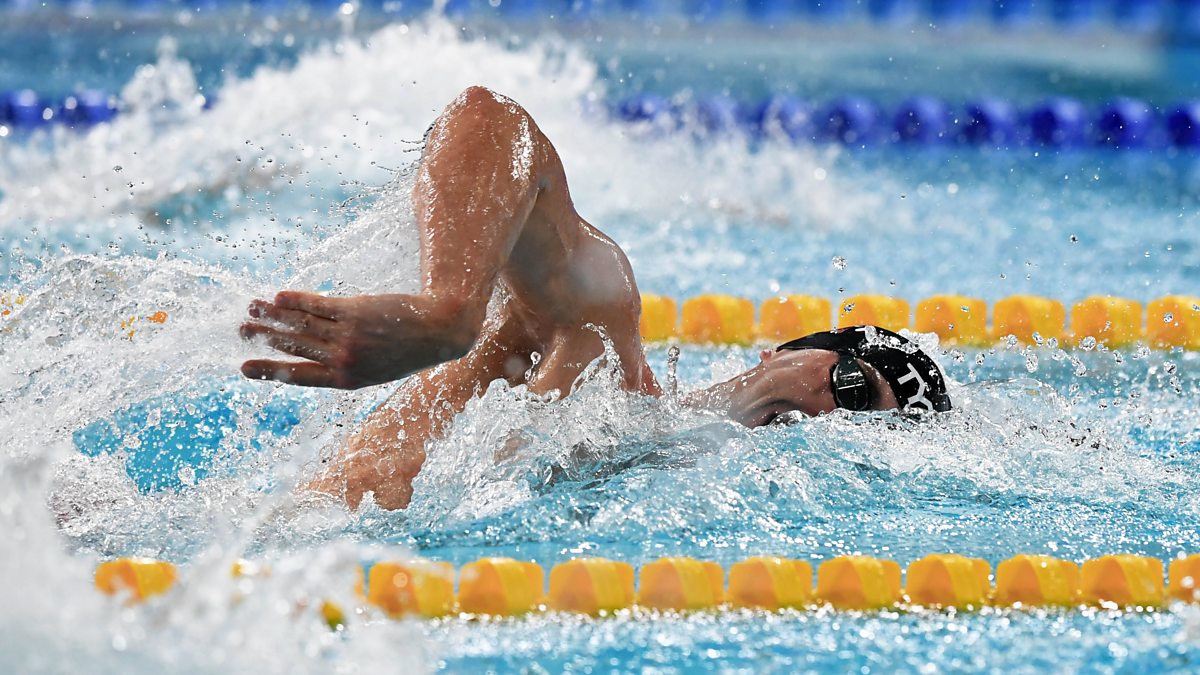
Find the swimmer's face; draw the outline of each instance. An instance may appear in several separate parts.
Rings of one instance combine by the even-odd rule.
[[[740,386],[733,397],[730,416],[748,427],[764,426],[793,411],[809,416],[831,412],[837,407],[831,381],[833,368],[838,362],[839,356],[836,352],[806,348],[805,350],[761,351],[759,364],[734,380]],[[890,386],[878,371],[868,363],[857,359],[866,377],[869,389],[868,410],[885,410],[897,408],[898,402]]]

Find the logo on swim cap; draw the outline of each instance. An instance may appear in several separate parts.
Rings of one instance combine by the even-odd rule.
[[[918,403],[927,410],[933,410],[934,406],[926,397],[927,385],[918,372],[911,363],[907,363],[908,374],[902,377],[897,379],[897,383],[902,385],[914,379],[918,382],[918,389],[913,395],[909,397],[901,407],[904,408],[917,406]]]

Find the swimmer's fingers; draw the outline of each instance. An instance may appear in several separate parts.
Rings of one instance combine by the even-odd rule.
[[[301,386],[352,389],[354,385],[338,377],[332,369],[322,364],[310,361],[306,362],[289,362],[269,360],[250,360],[243,363],[241,370],[244,376],[251,379],[272,380]]]
[[[327,341],[300,333],[282,330],[259,323],[247,322],[240,327],[240,334],[244,338],[264,337],[268,345],[274,349],[289,354],[321,362],[329,362],[332,358],[332,346]]]
[[[337,320],[343,316],[345,305],[350,300],[342,298],[330,298],[314,293],[298,291],[281,291],[275,295],[274,304],[281,309],[299,310],[328,319]]]
[[[337,324],[333,320],[306,311],[289,309],[261,300],[255,300],[249,305],[248,312],[251,317],[258,318],[266,318],[276,321],[302,333],[309,334],[329,341],[334,338]]]

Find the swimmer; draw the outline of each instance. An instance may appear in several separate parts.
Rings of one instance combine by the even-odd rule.
[[[453,100],[430,127],[412,194],[420,237],[421,293],[331,297],[300,291],[281,291],[271,300],[254,300],[240,331],[243,338],[261,337],[270,347],[301,360],[248,360],[241,366],[244,376],[310,386],[354,389],[407,378],[389,400],[372,412],[330,465],[306,486],[310,490],[340,497],[354,510],[368,491],[382,508],[399,509],[411,503],[413,481],[425,460],[427,441],[440,437],[469,400],[499,378],[534,393],[567,395],[583,368],[604,353],[600,327],[612,342],[621,366],[621,384],[626,390],[656,397],[663,392],[646,361],[639,332],[640,296],[629,261],[618,245],[576,213],[558,153],[522,106],[483,87],[470,87]],[[900,335],[874,327],[857,327],[807,336],[761,353],[760,363],[732,379],[683,397],[686,403],[716,411],[749,427],[762,426],[792,411],[811,416],[842,408],[857,410],[947,410],[951,407],[942,375],[933,360]]]

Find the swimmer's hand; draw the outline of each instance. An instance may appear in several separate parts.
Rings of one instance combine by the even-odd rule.
[[[433,302],[423,296],[393,294],[333,298],[307,292],[281,291],[272,301],[254,300],[247,309],[251,318],[240,326],[242,338],[263,337],[268,345],[281,352],[306,359],[302,361],[257,359],[244,362],[240,370],[248,378],[274,380],[298,385],[353,389],[394,381],[417,371],[464,355],[477,337],[479,321],[455,303]]]

